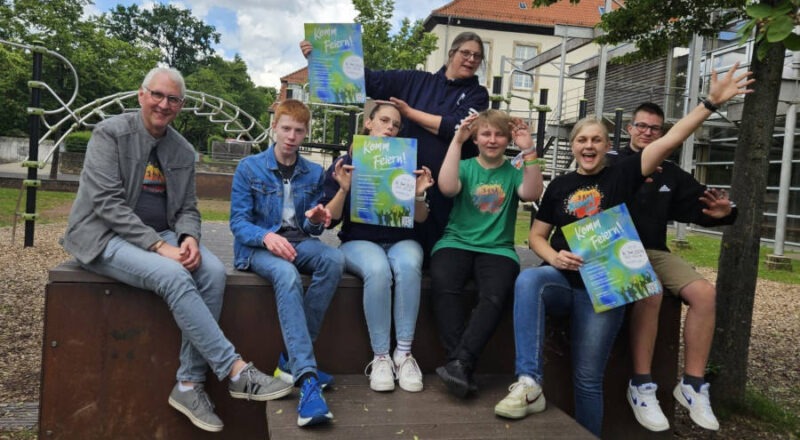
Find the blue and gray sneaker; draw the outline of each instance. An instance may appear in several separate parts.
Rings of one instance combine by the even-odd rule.
[[[294,384],[295,380],[289,367],[287,358],[284,352],[281,352],[279,358],[278,365],[275,369],[273,375],[274,377],[279,379],[288,384]],[[334,376],[319,370],[316,371],[321,388],[325,389],[326,388],[334,383]]]
[[[330,421],[333,417],[322,394],[321,384],[316,377],[311,376],[302,382],[300,393],[300,397],[298,405],[298,415],[297,424],[301,427],[317,424]]]

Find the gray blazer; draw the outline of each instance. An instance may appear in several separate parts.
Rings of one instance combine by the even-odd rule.
[[[77,196],[68,220],[68,226],[62,241],[64,248],[81,262],[88,263],[100,254],[112,237],[116,235],[137,246],[147,249],[161,239],[156,231],[143,223],[134,212],[141,191],[146,166],[151,149],[161,145],[157,155],[166,179],[167,195],[167,218],[169,226],[178,236],[189,235],[200,241],[200,216],[197,206],[195,187],[195,151],[191,144],[170,126],[163,138],[155,139],[144,128],[141,112],[118,115],[101,122],[94,129],[88,145]]]

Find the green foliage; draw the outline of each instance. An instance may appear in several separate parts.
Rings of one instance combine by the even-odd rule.
[[[372,69],[378,70],[395,69],[415,69],[419,64],[423,64],[430,53],[437,47],[437,36],[425,32],[421,20],[411,21],[406,18],[402,20],[401,29],[394,35],[390,35],[394,4],[394,0],[353,0],[353,4],[358,13],[355,22],[362,24],[362,33],[365,65]]]
[[[766,395],[749,387],[746,392],[746,399],[739,405],[729,409],[736,413],[761,421],[770,432],[779,433],[790,433],[795,438],[800,437],[800,417],[795,410],[781,406],[772,400]]]
[[[103,14],[103,22],[107,31],[112,35],[124,41],[132,42],[148,49],[160,49],[162,61],[179,70],[186,75],[195,71],[199,62],[214,55],[212,44],[219,43],[220,35],[212,25],[208,25],[192,16],[191,11],[170,5],[156,3],[152,10],[142,10],[135,4],[128,6],[119,5],[108,14]]]
[[[758,45],[758,53],[759,59],[763,60],[766,55],[769,45],[765,43],[783,44],[786,49],[794,51],[800,50],[800,35],[793,32],[795,25],[800,23],[800,15],[797,8],[800,7],[800,0],[782,0],[776,4],[762,3],[748,5],[745,12],[751,19],[738,31],[741,45],[755,32],[755,39]]]
[[[66,137],[64,142],[65,150],[69,152],[84,153],[86,150],[87,145],[92,133],[91,131],[76,131],[71,133]]]

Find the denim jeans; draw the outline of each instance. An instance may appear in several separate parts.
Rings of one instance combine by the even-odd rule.
[[[166,302],[182,334],[182,340],[179,358],[181,363],[176,376],[178,381],[204,382],[208,364],[220,381],[228,375],[235,361],[240,358],[217,324],[222,307],[226,276],[225,268],[222,262],[205,247],[200,244],[201,264],[194,272],[189,272],[180,263],[134,245],[119,237],[113,237],[99,256],[89,263],[81,265],[87,270],[112,278],[129,285],[156,293]],[[173,231],[168,230],[160,233],[161,238],[171,245],[177,245],[177,237]]]
[[[542,383],[542,351],[544,340],[545,313],[560,317],[569,317],[571,321],[570,337],[576,420],[595,435],[600,436],[603,419],[603,378],[610,351],[624,318],[624,306],[600,313],[595,313],[586,289],[571,287],[560,271],[549,265],[527,269],[520,274],[516,281],[514,297],[514,327],[516,350],[516,374],[532,376],[537,382]]]
[[[420,300],[421,278],[421,269],[423,254],[420,244],[413,240],[403,240],[396,243],[378,243],[362,240],[352,240],[344,243],[339,247],[345,256],[346,270],[361,278],[364,284],[363,303],[372,349],[375,354],[388,354],[390,349],[390,335],[393,309],[396,340],[413,341]],[[394,279],[394,307],[392,307],[392,285]]]
[[[441,341],[449,360],[459,360],[466,364],[469,368],[473,368],[486,344],[496,329],[508,299],[512,293],[513,281],[519,273],[519,264],[508,257],[453,248],[442,248],[433,254],[431,262],[432,292],[433,309]],[[474,280],[478,294],[477,303],[472,292],[464,289],[470,277]]]
[[[273,285],[283,339],[288,355],[289,366],[295,379],[306,373],[316,373],[317,367],[313,351],[313,343],[319,334],[324,316],[341,278],[344,266],[344,258],[341,252],[315,238],[293,243],[297,253],[295,260],[290,262],[273,254],[265,248],[254,248],[250,264],[251,270],[267,280]],[[301,273],[312,275],[311,283],[304,295]]]

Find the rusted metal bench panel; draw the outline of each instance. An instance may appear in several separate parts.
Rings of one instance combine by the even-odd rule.
[[[267,432],[264,404],[231,399],[227,394],[226,385],[209,376],[207,387],[221,417],[226,424],[222,437],[203,432],[187,422],[183,416],[169,407],[166,402],[178,364],[179,332],[165,304],[154,294],[129,287],[82,270],[74,263],[67,263],[51,270],[46,293],[46,300],[40,428],[42,438],[160,438],[171,439],[236,438],[266,438]],[[229,267],[229,274],[220,325],[241,354],[266,372],[271,373],[283,344],[272,290],[269,284],[253,274],[234,271]],[[347,274],[343,279],[327,313],[315,350],[320,368],[335,374],[361,374],[372,356],[363,311],[361,281]],[[627,405],[625,392],[631,368],[627,334],[624,328],[612,353],[606,377],[604,438],[656,436],[638,425]],[[677,300],[664,298],[653,375],[661,387],[658,396],[669,419],[673,416],[671,389],[677,377],[678,334],[680,325],[680,306]],[[548,324],[551,329],[546,348],[545,391],[548,401],[570,414],[572,410],[572,392],[569,361],[569,349],[561,332],[563,325],[555,321]],[[430,374],[445,359],[435,329],[429,298],[429,281],[426,277],[423,283],[423,291],[413,350],[424,372]],[[514,371],[514,346],[512,317],[510,308],[482,356],[478,368],[479,374],[503,374],[510,378]],[[225,260],[224,250],[211,248]],[[287,399],[296,404],[297,393]],[[491,415],[493,403],[484,409]]]

